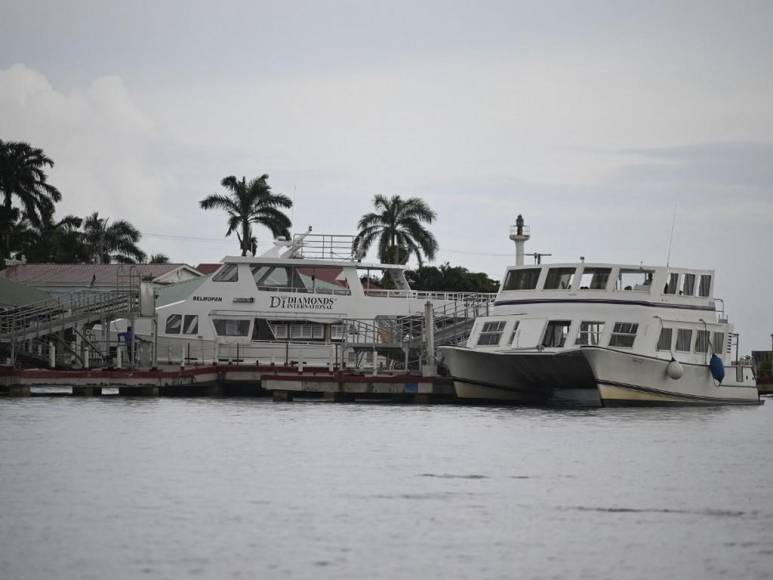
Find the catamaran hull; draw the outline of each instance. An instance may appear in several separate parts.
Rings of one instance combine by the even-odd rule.
[[[587,406],[597,406],[601,404],[592,374],[585,360],[577,351],[557,354],[540,352],[518,353],[496,352],[456,347],[440,347],[440,353],[454,381],[457,398],[470,400],[582,405]]]
[[[738,382],[728,374],[722,385],[717,385],[707,365],[682,363],[683,375],[678,379],[673,379],[667,374],[668,360],[598,347],[583,347],[580,351],[586,359],[593,373],[603,405],[608,406],[633,405],[714,405],[737,404],[760,404],[759,393],[753,380],[746,379]]]

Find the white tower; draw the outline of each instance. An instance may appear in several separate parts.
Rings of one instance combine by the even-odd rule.
[[[515,225],[511,226],[509,238],[515,242],[516,250],[515,259],[516,257],[516,266],[520,266],[524,264],[524,254],[525,242],[530,239],[530,231],[529,226],[524,225],[523,215],[519,214],[516,219]]]

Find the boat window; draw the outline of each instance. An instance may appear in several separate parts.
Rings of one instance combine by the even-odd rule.
[[[302,340],[323,339],[324,337],[324,328],[323,324],[307,323],[300,324],[296,323],[290,326],[290,339]]]
[[[505,325],[505,321],[496,321],[494,322],[485,322],[478,338],[478,345],[498,345]]]
[[[173,314],[168,316],[166,320],[165,329],[165,334],[180,334],[181,328],[182,319],[182,315],[178,314]]]
[[[331,324],[331,340],[342,340],[345,338],[346,326],[345,324]]]
[[[234,282],[238,281],[238,264],[228,264],[224,266],[213,276],[212,280],[215,282]]]
[[[675,350],[683,352],[689,352],[692,340],[692,329],[677,329],[677,337]]]
[[[184,318],[183,330],[183,334],[198,334],[198,315],[185,315]]]
[[[572,287],[573,279],[574,281],[575,268],[550,268],[548,271],[544,286],[544,289],[568,289]]]
[[[604,329],[604,322],[590,321],[582,321],[578,335],[575,341],[575,345],[599,345],[601,335]]]
[[[542,342],[542,346],[547,347],[563,347],[566,341],[569,331],[571,325],[571,321],[559,320],[561,321],[549,321]]]
[[[267,320],[263,319],[256,318],[255,323],[253,327],[252,340],[272,340],[276,338],[273,331],[271,326]]]
[[[713,349],[714,353],[720,354],[724,354],[725,348],[724,333],[720,332],[713,332]]]
[[[654,274],[653,271],[637,269],[620,269],[616,285],[616,290],[621,291],[643,291],[648,292],[651,286]]]
[[[711,279],[711,275],[701,275],[699,281],[699,286],[698,295],[701,297],[709,297],[710,295]]]
[[[611,268],[584,268],[581,278],[580,285],[580,289],[604,290],[606,289],[611,272]]]
[[[213,319],[213,323],[215,328],[216,333],[220,336],[248,336],[250,327],[250,320],[230,319]]]
[[[670,273],[669,278],[664,290],[664,294],[676,294],[678,287],[678,283],[679,273]]]
[[[297,276],[301,284],[307,291],[316,293],[349,295],[350,293],[347,280],[342,267],[299,267],[297,270]]]
[[[627,347],[633,347],[638,328],[638,323],[633,323],[618,322],[614,325],[610,341],[608,346]]]
[[[695,352],[699,352],[703,353],[708,352],[710,336],[710,332],[706,330],[698,330],[696,334],[696,339],[694,348]]]
[[[278,339],[288,339],[288,324],[271,324],[275,337]]]
[[[695,281],[695,275],[687,273],[688,274],[684,274],[683,279],[681,291],[680,293],[687,296],[691,296],[694,295]]]
[[[540,268],[532,268],[530,269],[521,269],[508,271],[503,288],[503,290],[530,290],[536,288],[540,273]]]
[[[517,320],[514,323],[511,334],[510,339],[508,344],[513,345],[515,342],[517,335],[520,322],[521,321]]]
[[[669,328],[661,328],[661,330],[657,345],[657,351],[670,351],[671,349],[673,334],[673,329]]]
[[[300,284],[296,285],[291,284],[292,277],[290,272],[291,268],[285,266],[251,265],[251,269],[253,277],[258,288],[288,288],[292,286],[300,286]]]

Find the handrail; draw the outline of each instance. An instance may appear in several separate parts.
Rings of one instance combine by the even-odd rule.
[[[93,319],[125,311],[131,311],[137,304],[140,293],[130,290],[114,290],[98,292],[89,290],[71,294],[65,297],[60,297],[37,302],[27,306],[14,308],[0,314],[0,339],[22,339],[26,335],[39,335],[47,330],[51,333],[58,328],[83,319]]]

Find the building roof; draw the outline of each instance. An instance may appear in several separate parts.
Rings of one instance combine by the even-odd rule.
[[[0,307],[11,307],[22,306],[53,298],[46,292],[0,277]]]
[[[213,273],[219,269],[222,265],[222,263],[201,263],[196,266],[196,270],[205,276]]]
[[[0,277],[11,281],[33,285],[80,284],[103,286],[115,285],[120,281],[124,281],[130,275],[138,274],[142,278],[150,277],[154,280],[177,270],[184,269],[195,275],[199,275],[198,271],[188,265],[179,263],[169,264],[139,264],[133,265],[111,264],[59,264],[43,263],[41,264],[19,264],[10,266],[0,272]]]

